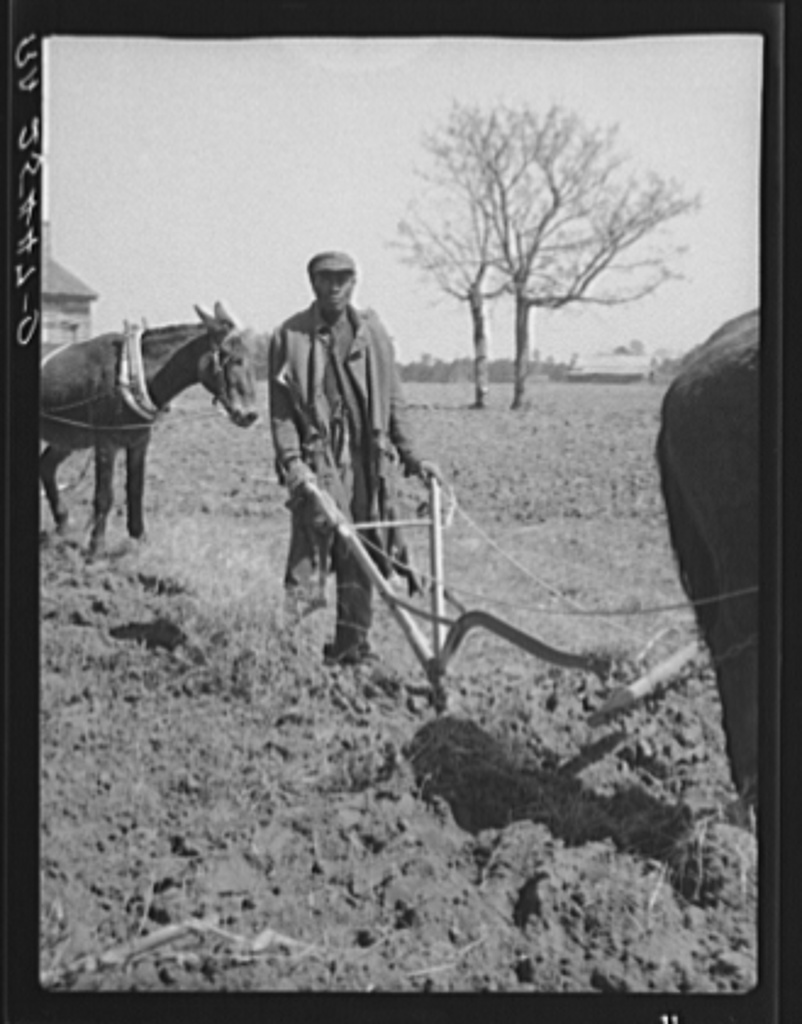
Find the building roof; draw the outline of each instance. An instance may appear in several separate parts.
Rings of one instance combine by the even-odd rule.
[[[64,296],[84,298],[91,301],[98,298],[98,294],[76,276],[67,270],[47,253],[43,261],[43,277],[42,292],[43,296]]]
[[[645,375],[649,373],[651,362],[650,357],[646,355],[620,354],[615,353],[609,354],[605,353],[578,359],[570,371],[576,375],[586,374],[635,375],[641,374]]]

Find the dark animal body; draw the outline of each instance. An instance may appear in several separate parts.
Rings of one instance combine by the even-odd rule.
[[[145,330],[140,338],[146,400],[152,411],[138,411],[125,400],[120,376],[127,336],[115,332],[59,349],[43,360],[40,388],[40,433],[47,445],[40,457],[40,476],[59,532],[65,532],[69,515],[60,498],[56,477],[58,466],[74,450],[95,447],[95,486],[90,555],[103,551],[106,522],[113,500],[113,473],[117,450],[125,448],[127,463],[127,527],[131,538],[144,537],[143,502],[146,455],[155,416],[180,392],[200,382],[219,402],[233,423],[244,428],[257,421],[255,378],[249,353],[242,337],[243,331],[218,302],[212,315],[196,307],[201,322]]]
[[[682,583],[695,608],[700,629],[713,657],[732,776],[740,795],[750,802],[757,800],[758,750],[758,715],[759,383],[760,315],[758,310],[729,321],[687,357],[664,397],[657,453],[671,540],[678,562]]]

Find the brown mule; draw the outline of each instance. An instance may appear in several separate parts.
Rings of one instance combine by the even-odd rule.
[[[69,514],[61,501],[56,478],[58,466],[74,450],[95,447],[95,492],[89,553],[95,555],[103,550],[107,517],[113,502],[113,469],[118,449],[125,448],[127,463],[127,525],[130,536],[139,539],[145,534],[142,509],[146,455],[153,422],[175,396],[193,384],[202,384],[222,406],[233,423],[244,428],[258,420],[255,377],[249,352],[242,338],[244,331],[218,302],[212,315],[196,306],[200,323],[145,329],[134,346],[127,334],[112,333],[63,347],[45,357],[41,370],[40,399],[40,434],[47,445],[40,457],[40,476],[59,533],[65,531]]]

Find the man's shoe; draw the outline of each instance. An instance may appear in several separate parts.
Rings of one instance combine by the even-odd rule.
[[[332,642],[326,643],[323,648],[324,664],[330,666],[336,665],[343,666],[355,666],[375,663],[378,659],[377,655],[373,653],[368,643],[364,641],[343,650],[338,649],[336,643]]]

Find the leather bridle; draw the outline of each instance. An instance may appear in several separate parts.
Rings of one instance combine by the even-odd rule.
[[[221,405],[230,418],[235,420],[238,416],[238,412],[234,407],[230,397],[233,387],[229,375],[229,367],[242,364],[244,360],[239,353],[225,350],[229,339],[238,335],[237,327],[231,329],[220,342],[215,342],[211,354],[210,380],[213,405]]]

